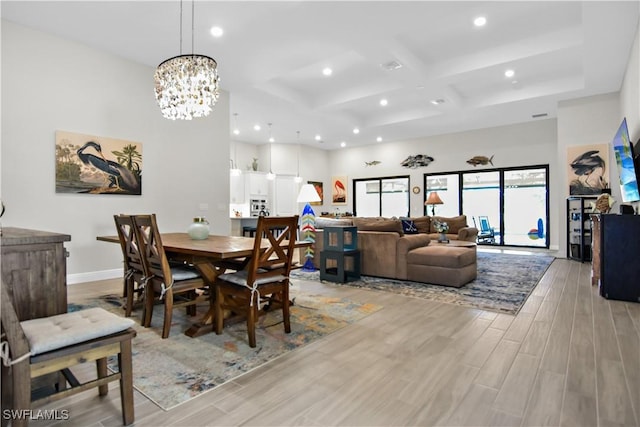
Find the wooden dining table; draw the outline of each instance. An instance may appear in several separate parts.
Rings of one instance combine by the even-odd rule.
[[[255,241],[254,237],[227,236],[217,235],[209,235],[207,239],[193,241],[187,233],[161,233],[163,247],[169,259],[184,261],[195,266],[210,287],[210,291],[213,292],[213,285],[218,275],[223,274],[227,269],[239,270],[245,267],[252,255]],[[214,317],[214,308],[211,304],[204,316],[184,333],[192,338],[211,331]],[[96,240],[114,243],[120,243],[117,235],[109,236],[98,236]],[[312,242],[304,241],[297,241],[295,247],[300,248],[309,246]],[[262,246],[266,249],[270,245],[268,239],[263,239]]]

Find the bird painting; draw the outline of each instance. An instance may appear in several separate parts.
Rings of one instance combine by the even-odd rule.
[[[573,176],[569,183],[571,195],[598,195],[602,193],[602,190],[608,188],[608,182],[606,178],[606,163],[601,154],[605,150],[592,149],[588,149],[579,153],[574,157],[569,166],[573,174]]]
[[[81,134],[57,130],[55,138],[55,189],[56,193],[112,194],[125,195],[141,195],[142,165],[142,143],[105,137]]]
[[[347,183],[346,177],[334,177],[332,180],[333,184],[332,193],[332,204],[346,204],[346,194],[347,196],[346,187],[346,181]]]
[[[84,164],[92,167],[104,173],[108,184],[106,189],[98,189],[97,192],[104,193],[112,193],[141,194],[141,185],[139,177],[131,170],[119,163],[105,158],[103,154],[101,145],[93,141],[89,141],[76,151],[79,160]],[[97,155],[84,152],[92,148],[97,154]]]

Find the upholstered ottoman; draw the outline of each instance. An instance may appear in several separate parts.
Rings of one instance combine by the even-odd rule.
[[[429,245],[411,250],[407,255],[407,279],[413,281],[457,287],[461,287],[477,277],[477,264],[476,247],[474,243],[467,247],[455,246],[431,242]]]

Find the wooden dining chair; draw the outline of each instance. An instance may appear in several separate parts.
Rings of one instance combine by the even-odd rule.
[[[14,427],[27,426],[29,421],[29,410],[34,407],[81,392],[93,387],[98,387],[100,397],[108,394],[108,382],[119,380],[123,424],[128,425],[134,423],[134,413],[131,342],[136,333],[131,327],[135,321],[110,313],[102,308],[92,308],[58,315],[27,320],[20,322],[17,316],[10,292],[2,281],[1,290],[1,317],[2,329],[5,334],[2,345],[3,363],[9,367],[8,384],[3,383],[2,388],[9,387],[14,413],[23,415],[11,421]],[[31,380],[55,372],[63,371],[70,387],[62,386],[57,387],[57,392],[32,401]],[[80,384],[67,368],[89,361],[96,361],[97,378]],[[108,375],[107,364],[107,357],[117,354],[119,371]]]
[[[136,297],[141,301],[144,296],[144,269],[142,255],[136,240],[133,219],[131,215],[114,215],[114,219],[123,255],[124,265],[123,292],[125,299],[125,317],[131,316]]]
[[[209,286],[195,267],[186,264],[171,266],[164,249],[155,214],[149,215],[137,215],[133,216],[135,234],[137,242],[142,254],[144,273],[146,279],[143,327],[150,327],[151,323],[154,301],[159,300],[164,302],[164,318],[162,334],[162,338],[167,338],[170,332],[173,308],[186,307],[188,315],[196,315],[196,304],[206,300],[210,304],[211,293],[201,292]]]
[[[236,315],[226,321],[230,322],[238,318],[246,318],[249,345],[256,348],[256,325],[258,318],[268,310],[281,309],[285,332],[291,332],[289,309],[289,280],[297,231],[298,216],[286,217],[266,217],[260,216],[258,220],[252,255],[245,269],[234,273],[223,274],[217,277],[215,283],[215,319],[214,324],[216,333],[221,335],[224,322],[223,314],[226,309]],[[263,247],[264,241],[268,242],[268,247]]]

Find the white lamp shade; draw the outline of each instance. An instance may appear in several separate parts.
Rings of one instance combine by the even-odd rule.
[[[297,201],[299,203],[316,202],[320,202],[321,199],[315,188],[312,184],[303,184],[298,194]]]

